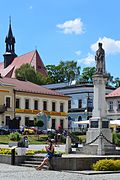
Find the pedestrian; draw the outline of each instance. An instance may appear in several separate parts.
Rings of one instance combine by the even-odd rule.
[[[42,163],[36,167],[36,170],[41,170],[45,164],[48,164],[50,159],[54,156],[54,148],[53,144],[51,140],[48,140],[49,144],[48,146],[45,146],[47,153],[47,154],[44,159]]]
[[[54,138],[55,146],[57,146],[58,140],[58,136],[56,132]]]

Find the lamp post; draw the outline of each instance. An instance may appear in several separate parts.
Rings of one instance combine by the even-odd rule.
[[[88,92],[87,101],[87,106],[85,110],[85,112],[87,116],[87,120],[88,120],[92,117],[92,113],[91,115],[93,107],[92,102],[92,97],[91,99],[89,94]]]

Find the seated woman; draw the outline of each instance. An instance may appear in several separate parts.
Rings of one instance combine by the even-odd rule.
[[[44,165],[47,164],[48,164],[50,158],[51,159],[54,155],[54,148],[53,144],[51,140],[48,140],[49,144],[49,146],[45,146],[47,153],[47,154],[44,159],[42,163],[38,166],[37,165],[36,170],[41,170]]]

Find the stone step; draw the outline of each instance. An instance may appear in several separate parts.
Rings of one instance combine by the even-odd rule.
[[[44,158],[44,156],[26,156],[26,161],[25,159],[24,163],[20,164],[20,166],[29,167],[35,168],[36,167],[39,165],[40,165]],[[46,170],[50,169],[49,168],[49,166],[45,165],[44,165],[43,169]]]
[[[20,164],[20,166],[27,167],[35,168],[39,165],[31,164]],[[49,167],[45,165],[44,165],[42,169],[47,170],[49,169]]]
[[[44,159],[44,156],[26,156],[26,160],[35,161],[40,161]]]
[[[24,163],[27,164],[41,164],[42,161],[34,161],[28,160],[26,161],[25,159]]]

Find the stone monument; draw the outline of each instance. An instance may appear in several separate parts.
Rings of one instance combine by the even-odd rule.
[[[99,48],[98,49],[96,52],[95,58],[96,64],[96,72],[93,77],[94,89],[94,107],[92,117],[89,121],[89,127],[86,136],[86,144],[87,145],[83,146],[82,152],[88,154],[96,154],[101,155],[108,154],[112,154],[115,149],[115,147],[112,143],[112,135],[111,130],[109,127],[109,121],[107,118],[107,106],[105,98],[105,88],[107,79],[107,75],[105,65],[105,52],[103,48],[102,47],[102,43],[98,43]]]

